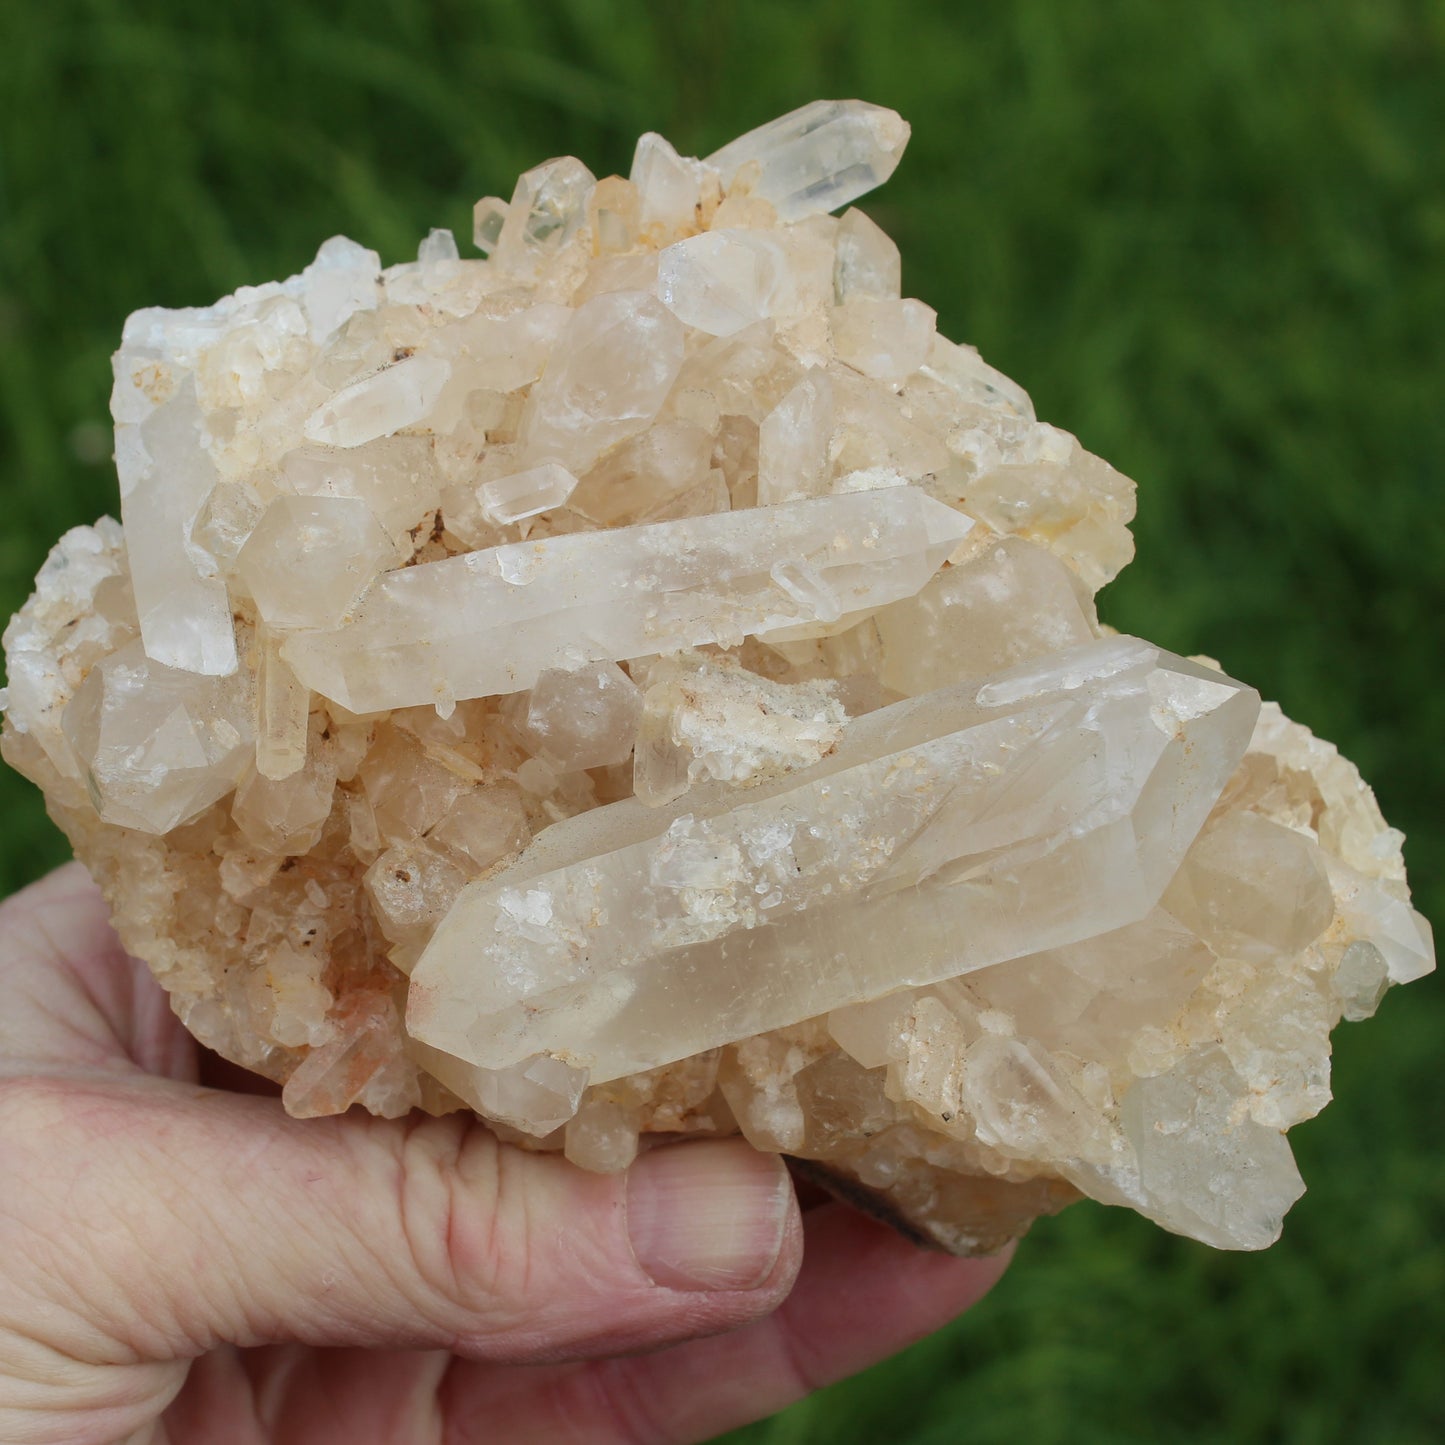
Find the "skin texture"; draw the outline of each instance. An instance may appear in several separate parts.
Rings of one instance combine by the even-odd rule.
[[[146,968],[123,953],[88,875],[71,864],[0,905],[0,1440],[78,1445],[247,1445],[518,1442],[682,1445],[764,1416],[903,1347],[973,1304],[1003,1271],[1005,1259],[955,1260],[924,1252],[834,1202],[801,1210],[783,1165],[734,1140],[673,1145],[644,1155],[625,1176],[603,1177],[501,1144],[470,1117],[292,1121],[264,1085],[223,1066],[187,1036]]]

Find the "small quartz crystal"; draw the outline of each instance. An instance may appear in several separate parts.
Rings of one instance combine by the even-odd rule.
[[[1215,666],[1101,627],[1093,597],[1132,557],[1133,483],[1035,414],[1025,390],[939,331],[932,308],[903,294],[899,247],[854,203],[896,168],[910,132],[893,111],[856,101],[817,101],[696,160],[645,134],[627,176],[597,178],[575,157],[545,161],[474,210],[475,259],[438,228],[399,266],[334,236],[299,275],[187,311],[141,310],[125,324],[112,393],[121,516],[62,536],[6,634],[4,757],[33,780],[108,898],[125,947],[149,964],[193,1034],[226,1057],[280,1082],[291,1114],[475,1110],[507,1140],[611,1172],[666,1138],[736,1133],[921,1240],[960,1254],[998,1250],[1037,1217],[1087,1194],[1224,1249],[1268,1245],[1303,1186],[1284,1133],[1329,1100],[1329,1030],[1434,967],[1429,925],[1410,907],[1400,843],[1351,763]]]

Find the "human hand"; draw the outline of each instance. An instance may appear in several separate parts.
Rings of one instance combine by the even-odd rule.
[[[966,1261],[925,1254],[838,1204],[800,1214],[784,1165],[736,1140],[686,1143],[645,1153],[624,1177],[589,1176],[561,1159],[503,1146],[471,1116],[291,1120],[276,1099],[205,1086],[216,1061],[183,1030],[146,968],[125,956],[86,872],[70,864],[0,906],[0,1438],[7,1442],[354,1445],[696,1441],[762,1416],[903,1346],[976,1301],[1002,1272],[1003,1259]]]

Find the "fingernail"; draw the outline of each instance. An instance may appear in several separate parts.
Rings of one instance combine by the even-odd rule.
[[[792,1211],[792,1187],[785,1167],[779,1157],[761,1154],[740,1141],[707,1141],[664,1147],[643,1155],[630,1167],[627,1188],[628,1233],[638,1262],[656,1284],[680,1290],[745,1290],[759,1287],[776,1268]]]

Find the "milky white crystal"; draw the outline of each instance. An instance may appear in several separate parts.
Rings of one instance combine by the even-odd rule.
[[[1222,1248],[1265,1246],[1303,1186],[1283,1132],[1329,1100],[1329,1030],[1434,967],[1429,925],[1410,907],[1400,843],[1351,763],[1223,672],[1100,627],[1093,596],[1132,556],[1133,483],[1036,415],[1025,390],[939,331],[933,309],[904,293],[897,245],[853,202],[892,173],[909,132],[896,113],[857,101],[820,101],[758,128],[701,161],[645,134],[627,176],[596,177],[574,156],[542,162],[473,212],[478,261],[437,228],[399,265],[335,236],[299,274],[190,311],[141,310],[125,324],[112,393],[122,517],[65,534],[5,634],[4,757],[33,779],[107,895],[125,947],[148,962],[198,1039],[280,1083],[291,1114],[475,1110],[504,1138],[612,1172],[661,1139],[735,1132],[915,1236],[960,1254],[998,1249],[1041,1215],[1087,1194]]]
[[[133,586],[143,636],[149,653],[156,661],[181,670],[224,677],[237,669],[237,654],[225,581],[206,566],[205,557],[187,544],[189,531],[219,477],[201,442],[202,417],[191,385],[182,383],[139,423],[117,421],[117,464],[121,490],[121,517],[135,536]],[[175,385],[170,371],[158,364],[154,385],[158,388]]]
[[[833,680],[774,682],[751,672],[725,654],[714,658],[698,652],[662,659],[647,669],[633,752],[633,787],[636,798],[654,808],[669,803],[700,781],[748,783],[765,781],[820,761],[839,744],[848,718]]]

